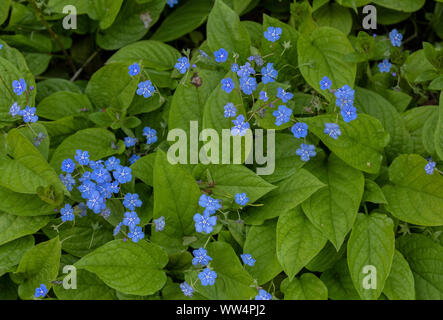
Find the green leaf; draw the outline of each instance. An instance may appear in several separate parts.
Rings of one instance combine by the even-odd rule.
[[[50,221],[49,216],[22,217],[5,213],[0,213],[0,245],[4,244],[27,235],[35,233],[43,227]]]
[[[135,62],[142,61],[143,67],[158,70],[171,70],[177,62],[177,60],[181,55],[176,49],[162,42],[153,40],[143,40],[128,45],[122,48],[112,55],[107,63],[126,62],[131,64]],[[126,73],[128,71],[126,67]]]
[[[443,160],[443,93],[441,93],[440,96],[440,100],[438,110],[438,118],[436,130],[434,134],[435,150],[441,160]]]
[[[162,270],[168,262],[168,257],[165,251],[161,247],[143,240],[137,243],[131,241],[113,240],[100,247],[89,254],[85,256],[73,265],[80,269],[85,269],[96,274],[108,286],[124,293],[138,295],[148,295],[153,294],[162,288],[166,281],[166,273]]]
[[[443,75],[441,75],[431,81],[428,88],[431,90],[443,90]]]
[[[340,158],[352,167],[368,173],[378,173],[383,159],[382,153],[389,140],[389,135],[384,130],[381,123],[376,119],[370,116],[363,114],[359,114],[358,118],[348,123],[338,120],[342,135],[336,140],[323,133],[325,123],[333,123],[336,119],[336,115],[325,115],[308,118],[303,118],[303,121],[307,123],[310,131],[320,138],[327,147]]]
[[[96,128],[90,128],[79,131],[65,139],[57,148],[54,152],[52,157],[50,163],[58,172],[61,170],[61,164],[63,160],[69,158],[73,159],[73,158],[77,149],[89,151],[90,159],[95,161],[112,155],[118,152],[112,148],[112,143],[116,141],[114,134],[104,129]]]
[[[323,248],[306,266],[307,269],[313,272],[324,272],[327,270],[332,268],[335,264],[338,261],[342,258],[346,250],[346,246],[341,246],[340,250],[337,252],[333,244],[329,240]]]
[[[232,59],[234,53],[238,53],[241,59],[245,59],[249,56],[250,50],[250,40],[249,35],[245,27],[240,22],[238,15],[228,6],[221,0],[216,0],[214,6],[209,15],[207,25],[207,38],[209,49],[213,52],[222,48],[228,51],[229,55],[229,59]]]
[[[381,96],[374,92],[357,86],[355,94],[355,106],[358,110],[370,115],[379,120],[383,125],[385,129],[390,135],[390,141],[386,148],[388,154],[392,157],[402,153],[408,153],[412,151],[412,141],[410,140],[410,136],[406,128],[402,118],[394,106],[390,104],[390,102]]]
[[[154,182],[153,183],[154,166],[156,157],[156,153],[151,153],[147,155],[142,157],[133,164],[130,167],[135,177],[141,180],[146,184],[150,186],[153,186]]]
[[[411,223],[426,226],[434,226],[443,225],[443,177],[437,173],[431,175],[427,175],[424,168],[427,161],[418,155],[401,155],[394,160],[389,169],[389,176],[391,183],[382,188],[388,202],[387,209],[398,219]]]
[[[373,2],[377,5],[398,11],[407,12],[414,12],[419,10],[424,5],[425,1],[426,0],[405,0],[398,2],[400,1],[392,0],[375,0],[371,1]]]
[[[415,292],[414,277],[408,263],[401,253],[397,250],[395,250],[394,256],[390,273],[386,280],[383,292],[390,300],[415,300]]]
[[[320,80],[325,76],[332,80],[333,87],[338,88],[346,84],[353,86],[356,74],[356,63],[343,61],[343,57],[354,52],[352,46],[346,36],[338,30],[330,27],[319,27],[312,32],[309,36],[305,35],[299,37],[298,44],[298,55],[300,70],[306,81],[315,89],[324,95],[326,92],[320,89]],[[325,94],[329,97],[329,94]]]
[[[415,282],[415,291],[416,299],[421,300],[439,300],[443,299],[443,276],[440,271],[443,270],[443,247],[425,236],[420,234],[412,234],[398,238],[396,243],[398,249],[404,256],[412,271]]]
[[[347,245],[347,259],[350,272],[354,285],[362,299],[370,299],[374,300],[378,298],[382,292],[387,278],[390,272],[395,249],[395,237],[393,227],[393,221],[387,216],[383,214],[374,213],[370,215],[359,214],[357,218]],[[374,266],[376,271],[364,269],[368,266]],[[368,284],[375,285],[375,288],[364,288]]]
[[[51,9],[51,11],[58,13],[63,13],[63,8],[68,5],[72,5],[72,1],[70,0],[49,0],[49,1],[46,7]],[[75,0],[75,5],[77,12],[78,15],[88,13],[88,6],[89,0]]]
[[[0,246],[0,276],[6,273],[11,271],[15,271],[14,268],[20,261],[25,253],[34,246],[34,237],[30,235],[15,240],[8,243]]]
[[[57,236],[55,239],[40,243],[25,253],[25,254],[21,260],[16,272],[19,276],[24,278],[24,281],[19,285],[18,292],[21,299],[31,299],[34,297],[35,289],[44,283],[49,291],[53,282],[57,278],[60,261],[61,249],[59,238]]]
[[[424,50],[418,50],[408,56],[403,66],[405,78],[411,83],[415,83],[421,74],[428,72],[436,71],[431,63],[426,59],[425,55]]]
[[[61,91],[67,91],[77,93],[82,93],[81,89],[76,85],[68,80],[57,78],[53,78],[37,82],[37,91],[36,102],[38,103],[47,97],[56,92]]]
[[[155,243],[160,244],[169,251],[179,251],[183,249],[182,241],[184,236],[189,236],[195,231],[193,217],[199,210],[198,203],[201,193],[197,183],[188,171],[179,165],[174,165],[170,164],[165,153],[158,149],[154,170],[154,220],[164,215],[167,225],[163,232],[153,232],[151,240]]]
[[[89,81],[85,92],[96,108],[101,109],[111,108],[117,111],[125,111],[130,105],[135,93],[140,76],[141,75],[133,76],[128,75],[128,67],[133,63],[127,62],[120,62],[107,65],[95,72]]]
[[[89,0],[88,3],[88,12],[87,10],[88,15],[91,19],[100,21],[99,25],[101,29],[106,29],[111,26],[119,12],[121,5],[122,7],[123,0]]]
[[[312,273],[303,273],[300,278],[296,278],[289,282],[289,278],[284,279],[281,284],[281,290],[284,294],[284,300],[328,300],[328,290],[324,283]]]
[[[313,171],[315,176],[328,186],[319,190],[310,197],[307,201],[303,202],[302,207],[307,216],[314,226],[321,230],[324,236],[333,243],[337,250],[341,247],[347,233],[351,230],[358,212],[364,189],[364,175],[359,171],[349,166],[333,154],[332,154],[325,165],[316,166]]]
[[[8,17],[10,5],[11,5],[11,0],[4,0],[6,1],[2,1],[2,2],[0,5],[0,25],[3,24]]]
[[[371,180],[367,179],[365,179],[365,185],[363,197],[362,202],[369,202],[381,204],[387,204],[387,201],[380,186],[375,182]]]
[[[53,57],[49,54],[43,53],[24,53],[25,58],[28,66],[33,75],[39,75],[45,72],[47,69],[52,58]]]
[[[297,273],[317,255],[325,245],[327,240],[319,230],[306,218],[299,206],[298,206],[297,208],[285,212],[280,215],[277,226],[277,256],[285,272],[291,281]]]
[[[403,117],[405,122],[406,127],[410,134],[413,147],[413,153],[422,154],[426,154],[425,148],[423,142],[424,137],[423,136],[425,124],[429,118],[437,118],[437,106],[422,106],[417,108],[413,108],[403,113]]]
[[[53,288],[55,294],[59,300],[117,300],[115,290],[109,287],[94,274],[85,270],[79,269],[76,274],[77,278],[77,289],[64,289],[64,287],[60,285]],[[63,275],[64,278],[67,275]]]
[[[320,181],[313,175],[302,168],[288,178],[277,183],[277,188],[273,190],[263,197],[260,202],[263,203],[263,206],[249,208],[247,212],[242,216],[245,217],[245,223],[256,225],[262,224],[265,220],[274,218],[294,208],[308,198],[319,189],[326,185]]]
[[[314,12],[313,17],[317,22],[319,26],[331,27],[339,30],[345,34],[349,34],[351,30],[352,26],[352,14],[350,10],[339,5],[335,3],[324,5]]]
[[[213,286],[202,286],[200,280],[196,280],[195,289],[196,292],[211,300],[249,300],[256,296],[258,293],[253,285],[254,281],[252,277],[244,269],[240,262],[238,257],[230,245],[225,242],[210,242],[207,247],[208,255],[214,259],[211,262],[211,268],[217,273],[217,277]],[[188,283],[194,282],[197,277],[198,272],[190,272],[185,278]]]
[[[335,300],[360,300],[359,294],[354,287],[349,271],[347,263],[346,258],[343,258],[334,265],[334,267],[323,272],[320,278],[328,289],[328,295],[330,299]]]
[[[246,239],[243,250],[244,253],[249,253],[256,261],[253,267],[246,266],[246,270],[251,274],[253,278],[257,280],[258,284],[261,285],[271,280],[279,274],[283,270],[277,258],[276,247],[276,220],[266,222],[260,226],[252,226],[247,233]]]
[[[115,50],[139,40],[144,37],[149,30],[157,21],[166,3],[166,0],[153,0],[143,4],[139,4],[134,0],[127,0],[124,3],[112,25],[101,33],[97,33],[97,45],[106,50]]]
[[[205,22],[212,7],[212,2],[205,0],[193,0],[185,3],[168,15],[150,39],[168,42],[177,39],[196,29]]]
[[[92,106],[87,96],[83,94],[76,93],[65,91],[59,91],[43,99],[39,104],[37,108],[37,116],[45,118],[51,120],[56,120],[72,115],[81,114],[84,110],[88,111],[92,111]]]

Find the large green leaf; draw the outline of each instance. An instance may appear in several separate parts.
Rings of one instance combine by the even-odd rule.
[[[56,280],[58,273],[60,261],[61,249],[59,238],[57,236],[55,239],[40,243],[25,253],[18,267],[16,273],[25,280],[19,285],[18,293],[21,299],[31,299],[34,297],[35,289],[44,283],[48,290],[52,287],[52,281]]]
[[[415,280],[415,290],[416,298],[420,300],[439,300],[443,299],[443,276],[441,272],[443,269],[443,247],[425,236],[418,234],[412,234],[398,238],[396,243],[399,251],[403,254],[411,269]]]
[[[195,291],[207,298],[213,300],[249,300],[256,296],[258,293],[254,287],[254,280],[242,266],[236,254],[230,245],[224,242],[212,242],[207,245],[208,255],[213,259],[211,262],[211,268],[217,273],[217,277],[213,286],[202,286],[200,280],[194,281],[197,277],[198,272],[192,272],[186,275],[186,280],[189,284],[195,282]]]
[[[338,120],[341,132],[341,136],[337,139],[333,139],[324,133],[324,129],[325,123],[333,123],[336,119],[336,115],[325,115],[309,118],[303,118],[303,121],[307,123],[310,131],[320,138],[327,147],[340,158],[352,167],[368,173],[378,173],[380,168],[383,157],[382,153],[384,148],[389,141],[389,135],[384,130],[381,123],[376,119],[370,116],[363,114],[359,114],[358,118],[348,123]]]
[[[261,225],[265,220],[274,218],[294,208],[308,198],[319,189],[326,185],[323,183],[305,169],[301,168],[294,174],[276,184],[277,188],[273,190],[261,199],[263,206],[255,207],[251,207],[244,215],[246,224]]]
[[[162,151],[158,149],[154,171],[154,220],[164,215],[166,222],[166,226],[163,232],[153,232],[151,240],[156,243],[160,244],[170,251],[179,251],[183,249],[183,237],[191,235],[194,231],[194,224],[193,217],[199,210],[198,204],[201,193],[199,188],[196,182],[189,172],[178,164],[174,165],[169,163],[166,154]]]
[[[413,153],[422,154],[426,154],[425,148],[423,142],[423,138],[424,126],[428,119],[432,118],[437,117],[437,106],[422,106],[417,108],[413,108],[405,112],[403,115],[406,127],[410,134],[413,147]]]
[[[123,0],[88,0],[88,10],[87,12],[90,18],[95,20],[99,20],[99,25],[101,29],[106,29],[111,26],[119,12],[121,5],[122,7]]]
[[[388,277],[386,280],[383,292],[390,300],[415,300],[415,292],[414,277],[408,263],[401,253],[397,250],[395,250],[394,257],[392,262],[392,266]]]
[[[390,271],[395,249],[395,237],[393,227],[393,221],[387,216],[383,214],[373,213],[370,215],[359,214],[357,218],[347,245],[347,259],[350,272],[354,285],[362,299],[377,299],[382,292]],[[365,270],[367,266],[375,267],[375,270]],[[374,285],[375,288],[370,287],[366,288],[368,284]],[[371,280],[365,281],[365,277],[371,277]]]
[[[234,53],[239,54],[241,59],[245,59],[249,56],[250,50],[250,40],[249,35],[245,27],[240,22],[238,15],[228,6],[221,0],[216,0],[214,6],[209,15],[207,25],[207,37],[208,45],[212,52],[223,48],[228,51],[231,61]]]
[[[418,10],[425,4],[425,0],[404,0],[400,1],[394,0],[373,0],[374,3],[380,6],[382,6],[391,9],[404,12],[414,12]]]
[[[295,278],[291,281],[289,281],[289,278],[284,279],[281,284],[281,290],[284,294],[284,300],[327,300],[328,296],[328,290],[324,283],[312,273],[304,273],[299,278]]]
[[[68,5],[73,5],[72,1],[70,0],[49,0],[47,7],[51,9],[53,12],[62,13],[63,13],[63,8]],[[75,1],[75,5],[77,12],[77,14],[84,14],[88,12],[88,4],[89,0],[77,0]]]
[[[278,219],[277,230],[277,256],[285,272],[291,281],[297,273],[317,255],[325,245],[327,240],[317,228],[306,218],[301,209],[298,207],[295,209],[282,213]]]
[[[441,93],[440,96],[440,100],[438,110],[438,120],[436,130],[434,134],[435,147],[437,155],[438,155],[441,160],[443,160],[443,93]]]
[[[162,42],[153,40],[143,40],[128,45],[122,48],[112,55],[107,63],[126,62],[132,63],[142,61],[143,67],[158,70],[168,70],[172,69],[180,56],[180,53],[174,48]]]
[[[212,7],[212,2],[205,0],[193,0],[185,3],[168,15],[150,39],[163,41],[165,42],[177,39],[183,36],[197,28],[205,22]]]
[[[155,153],[151,153],[147,155],[142,157],[134,163],[131,166],[132,173],[133,173],[135,177],[140,179],[141,180],[146,184],[150,186],[153,186],[154,182],[153,183],[154,167],[155,163],[156,155]]]
[[[319,25],[320,26],[324,26],[331,27],[337,29],[345,34],[349,34],[351,30],[353,22],[351,10],[335,3],[322,6],[314,12],[313,16]]]
[[[333,243],[337,250],[341,247],[347,233],[351,230],[358,212],[364,189],[364,178],[362,172],[349,166],[332,153],[326,163],[322,163],[316,166],[312,171],[327,187],[319,190],[315,193],[306,201],[302,205],[304,211],[311,222],[322,232],[325,237]]]
[[[257,262],[251,267],[246,265],[246,270],[256,279],[259,285],[263,284],[271,280],[283,270],[277,258],[276,245],[276,220],[266,222],[260,226],[252,226],[248,231],[244,247],[243,249],[244,253],[249,253]]]
[[[166,266],[168,259],[166,252],[160,247],[156,245],[142,240],[137,243],[131,241],[115,240],[107,243],[85,256],[74,264],[77,268],[86,270],[94,273],[104,282],[110,287],[127,294],[142,295],[148,295],[153,294],[162,288],[166,281],[166,274],[162,269]]]
[[[22,237],[31,234],[35,233],[43,227],[49,222],[49,216],[22,217],[5,213],[0,213],[0,246],[8,242]]]
[[[0,25],[4,23],[7,18],[8,18],[9,10],[11,3],[12,0],[5,0],[0,3]]]
[[[346,258],[343,258],[334,265],[334,267],[323,272],[320,278],[327,287],[328,289],[328,295],[330,299],[335,300],[360,300],[359,294],[354,287],[353,282],[350,275],[349,270],[347,263]]]
[[[301,73],[307,82],[320,93],[324,94],[326,92],[320,89],[320,80],[325,76],[332,80],[333,88],[339,88],[346,84],[353,86],[356,74],[356,63],[343,61],[343,57],[355,51],[344,33],[338,30],[330,27],[319,27],[312,32],[312,34],[300,36],[297,45],[299,64]]]
[[[37,116],[45,118],[51,120],[55,120],[63,118],[67,116],[74,115],[89,111],[93,111],[92,106],[87,96],[83,94],[75,93],[67,91],[59,91],[43,99],[39,104],[37,108]]]
[[[12,241],[0,246],[0,277],[5,273],[12,271],[15,271],[14,268],[20,261],[24,254],[34,246],[34,237],[30,235]]]
[[[431,175],[427,175],[424,168],[427,162],[421,156],[415,155],[401,155],[394,160],[389,169],[389,176],[391,183],[382,188],[388,202],[387,208],[396,218],[410,223],[427,226],[434,226],[443,225],[443,177],[436,172]]]

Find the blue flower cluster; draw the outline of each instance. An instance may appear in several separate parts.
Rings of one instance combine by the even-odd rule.
[[[34,297],[37,298],[41,298],[45,297],[48,292],[48,290],[45,284],[41,284],[40,287],[36,288],[35,291]]]
[[[425,166],[425,171],[427,175],[432,175],[434,172],[436,166],[436,162],[431,160],[431,158]]]
[[[221,203],[220,205],[220,200],[213,198],[205,194],[202,194],[199,200],[199,205],[204,208],[203,215],[197,212],[194,216],[193,219],[195,223],[195,227],[196,231],[200,233],[203,232],[208,234],[212,232],[214,227],[217,222],[217,217],[212,215],[218,210],[222,208]]]
[[[26,123],[34,123],[38,121],[38,117],[36,114],[36,108],[34,107],[26,106],[23,110],[17,102],[14,102],[11,106],[9,110],[9,114],[13,117],[18,116],[16,115],[23,117],[23,121]],[[25,80],[21,78],[18,80],[14,80],[12,83],[13,92],[18,96],[20,96],[27,91],[27,85]],[[31,86],[29,89],[30,90],[34,89]]]

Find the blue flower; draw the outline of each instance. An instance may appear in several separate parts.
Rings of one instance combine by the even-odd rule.
[[[108,190],[110,193],[114,193],[115,194],[119,193],[120,189],[118,181],[114,181],[108,184]]]
[[[143,202],[139,199],[139,195],[135,193],[134,194],[128,193],[127,193],[124,198],[123,203],[124,206],[130,210],[135,210],[135,207],[141,207],[142,203]]]
[[[249,202],[249,198],[247,197],[246,193],[237,193],[235,196],[235,202],[240,205],[243,206],[244,206]]]
[[[36,288],[35,291],[35,295],[34,293],[35,298],[45,297],[48,292],[47,287],[46,288],[45,284],[41,284],[40,287]]]
[[[124,138],[124,143],[127,148],[131,147],[135,145],[137,141],[137,139],[132,137],[127,136],[127,137]]]
[[[325,123],[325,126],[324,133],[329,135],[331,138],[336,139],[341,135],[341,131],[339,125],[335,123]]]
[[[228,53],[224,48],[220,48],[219,50],[214,52],[214,54],[216,62],[220,63],[224,63],[227,59],[228,57]]]
[[[131,168],[122,166],[118,166],[114,172],[113,173],[114,178],[120,183],[126,183],[131,181],[132,180],[132,176],[131,172],[132,172]]]
[[[167,3],[171,9],[173,7],[177,4],[178,4],[178,0],[167,0]]]
[[[302,161],[306,161],[305,162],[309,161],[310,158],[315,156],[316,154],[314,145],[309,145],[302,143],[298,149],[296,150],[296,154],[300,156]]]
[[[105,165],[107,170],[111,171],[116,169],[120,163],[120,159],[116,158],[117,157],[112,156],[105,161]]]
[[[120,223],[114,228],[113,233],[114,238],[120,231],[123,224],[122,222]]]
[[[235,119],[231,121],[234,123],[234,127],[231,128],[231,135],[235,136],[239,135],[240,136],[244,136],[249,128],[250,128],[250,126],[248,122],[245,122],[245,119],[243,115],[240,115]]]
[[[233,63],[231,66],[231,71],[233,72],[237,72],[239,69],[239,65],[237,63]]]
[[[157,137],[157,132],[156,130],[149,127],[144,127],[143,131],[143,135],[147,138],[147,144],[152,144],[156,142],[158,138]]]
[[[110,183],[108,182],[104,183],[102,183],[97,185],[96,188],[97,192],[98,190],[102,198],[111,198],[112,196],[112,194],[109,189]]]
[[[391,42],[394,47],[400,47],[402,42],[403,36],[401,33],[399,33],[397,29],[394,29],[389,33],[389,37]]]
[[[201,56],[207,59],[209,59],[209,58],[208,54],[204,51],[200,49],[199,48],[199,52]]]
[[[23,117],[23,121],[27,123],[29,122],[33,123],[37,122],[39,116],[35,115],[36,109],[35,107],[30,108],[29,106],[26,106],[26,108],[22,110],[20,110],[18,114]]]
[[[275,123],[275,125],[279,126],[290,121],[290,117],[292,113],[292,110],[283,105],[280,105],[277,110],[274,111],[273,114],[276,118]]]
[[[89,155],[88,151],[76,150],[75,160],[81,165],[88,165],[89,163]]]
[[[184,282],[180,284],[180,288],[185,296],[192,297],[193,295],[194,289],[186,282]]]
[[[112,179],[110,174],[109,171],[104,168],[100,168],[93,170],[93,171],[91,175],[91,179],[95,181],[100,184],[107,182],[110,182]]]
[[[140,67],[138,63],[133,63],[135,64],[130,65],[128,69],[129,69],[129,75],[134,76],[135,76],[140,73]]]
[[[15,117],[15,116],[20,114],[21,107],[19,106],[17,102],[13,103],[15,104],[12,104],[9,110],[9,114],[13,117]]]
[[[139,158],[140,160],[140,156],[135,154],[133,154],[130,158],[129,160],[130,164],[134,164]]]
[[[188,58],[186,57],[182,57],[178,58],[176,65],[175,63],[175,68],[182,74],[186,73],[186,71],[190,68],[190,64]]]
[[[356,119],[357,117],[356,108],[352,106],[346,106],[341,109],[341,114],[345,122],[349,122]]]
[[[104,219],[108,219],[112,212],[109,208],[107,208],[103,209],[100,213],[100,214]]]
[[[226,118],[235,117],[237,112],[237,110],[233,103],[230,102],[224,106],[224,117]]]
[[[4,45],[0,44],[0,50],[4,47],[2,46]]]
[[[279,98],[285,103],[293,98],[293,94],[282,89],[283,88],[278,87],[277,91],[277,97]]]
[[[84,202],[79,203],[76,207],[81,211],[79,213],[81,217],[86,216],[87,212],[87,208]]]
[[[431,160],[429,160],[427,164],[425,166],[425,171],[427,175],[429,175],[433,174],[434,170],[436,166],[436,162],[435,162]]]
[[[65,207],[60,210],[61,216],[62,221],[64,222],[69,221],[73,221],[75,217],[73,213],[73,209],[70,204],[66,204]]]
[[[207,250],[203,248],[199,248],[199,249],[193,251],[194,258],[192,260],[192,264],[195,265],[199,265],[207,266],[212,259],[211,257],[207,255]]]
[[[388,59],[384,59],[381,63],[378,64],[379,71],[382,73],[384,72],[389,73],[392,66]]]
[[[332,81],[326,76],[324,76],[320,82],[320,85],[322,90],[331,89],[332,83]]]
[[[263,58],[259,55],[254,55],[254,60],[257,66],[261,66],[265,63],[264,62]]]
[[[123,222],[122,220],[123,225],[128,226],[130,229],[131,230],[135,228],[140,222],[140,218],[138,216],[136,212],[132,211],[130,212],[125,212]]]
[[[250,95],[255,91],[257,87],[257,83],[255,77],[244,77],[240,78],[240,87],[243,92],[248,95]]]
[[[251,75],[255,74],[255,70],[252,68],[250,63],[248,62],[241,66],[240,65],[240,69],[237,72],[238,77],[241,78],[248,77]]]
[[[89,209],[93,210],[93,212],[97,214],[101,212],[101,210],[105,209],[106,207],[104,200],[98,191],[93,191],[91,195],[86,204]]]
[[[94,161],[90,160],[89,163],[89,167],[94,170],[99,169],[103,169],[104,167],[103,160]]]
[[[262,289],[258,291],[260,292],[259,293],[255,298],[255,300],[272,300],[272,295],[266,291]]]
[[[206,208],[209,212],[213,213],[218,210],[222,208],[222,206],[219,199],[215,199],[205,194],[202,194],[199,199],[199,205],[204,208]]]
[[[265,85],[266,84],[270,82],[274,82],[278,75],[278,71],[273,68],[273,63],[268,63],[266,66],[261,69],[262,77],[262,81]]]
[[[300,122],[298,122],[291,127],[291,131],[293,134],[295,138],[304,138],[307,136],[308,132],[308,126],[306,123]]]
[[[251,254],[244,254],[240,255],[240,256],[243,261],[243,262],[245,265],[254,266],[254,265],[256,261],[256,260],[252,258]]]
[[[87,199],[89,199],[94,191],[97,191],[96,186],[96,184],[91,181],[87,180],[89,181],[86,181],[77,188],[81,194],[82,198]]]
[[[279,27],[271,27],[271,26],[266,29],[268,30],[264,32],[264,37],[269,41],[274,42],[280,39],[280,37],[282,33],[282,29]]]
[[[250,56],[246,59],[251,62],[254,61],[254,56]]]
[[[156,232],[161,231],[163,231],[165,227],[165,220],[164,216],[162,216],[156,219],[153,219],[153,222],[155,226],[155,230]]]
[[[344,108],[348,107],[353,106],[354,100],[355,90],[352,90],[349,85],[344,85],[343,87],[338,89],[335,91],[336,101],[336,105],[340,107],[340,108]]]
[[[22,79],[16,80],[15,79],[12,83],[12,85],[14,93],[18,95],[19,96],[23,94],[26,91],[27,85],[24,79],[20,78]]]
[[[267,96],[267,92],[265,91],[260,91],[259,95],[259,99],[265,102],[270,98]]]
[[[134,229],[130,230],[129,234],[128,232],[128,237],[132,239],[132,241],[136,243],[140,240],[144,238],[144,234],[141,227],[140,226],[136,226]]]
[[[203,271],[198,274],[198,278],[200,279],[202,285],[204,286],[211,285],[211,286],[215,284],[215,280],[217,277],[217,276],[216,272],[209,269],[210,268],[205,268]]]
[[[203,232],[208,234],[212,232],[213,231],[213,227],[215,226],[217,221],[217,217],[215,216],[211,216],[208,212],[204,212],[203,215],[196,213],[193,218],[195,222],[195,228],[197,232]]]
[[[143,96],[144,98],[148,98],[152,96],[155,91],[155,89],[150,80],[147,80],[143,82],[139,82],[137,92],[136,90],[137,95]]]
[[[59,177],[61,181],[65,186],[68,191],[72,191],[74,184],[75,186],[75,181],[71,174],[67,173],[64,177],[61,173]]]
[[[61,170],[64,172],[71,173],[73,172],[75,168],[75,164],[73,160],[69,158],[63,160],[61,166]]]
[[[92,172],[90,171],[85,171],[79,179],[80,182],[85,183],[83,182],[88,181],[92,178],[91,177]]]
[[[223,90],[229,94],[235,87],[235,85],[232,79],[230,78],[226,78],[221,80],[222,88],[221,86],[222,90]]]

